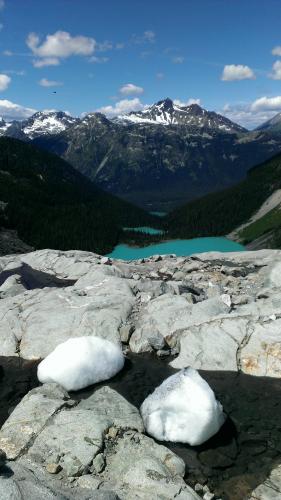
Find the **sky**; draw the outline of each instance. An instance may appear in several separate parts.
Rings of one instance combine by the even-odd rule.
[[[219,112],[236,122],[252,129],[281,111],[281,0],[47,0],[0,0],[0,114],[5,120],[24,119],[37,110],[54,109],[66,111],[75,116],[98,110],[103,112],[109,117],[144,108],[164,98],[168,97],[183,105],[196,102],[206,109]]]

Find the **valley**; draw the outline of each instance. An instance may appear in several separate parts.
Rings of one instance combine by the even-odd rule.
[[[234,184],[243,179],[250,168],[279,152],[281,148],[281,134],[271,134],[270,127],[263,130],[249,131],[217,113],[205,110],[198,105],[178,106],[171,99],[167,98],[152,105],[144,111],[134,112],[111,119],[100,113],[90,113],[82,118],[74,118],[62,112],[38,112],[26,120],[0,124],[0,135],[14,137],[26,142],[31,142],[40,147],[62,157],[76,169],[104,190],[149,211],[170,211],[186,202]]]
[[[281,38],[280,34],[281,2],[274,0],[244,1],[209,0],[135,1],[0,0],[1,63],[0,78],[0,500],[281,500]]]
[[[102,190],[93,182],[56,155],[36,146],[34,141],[14,139],[5,136],[0,139],[1,180],[0,189],[0,222],[3,229],[0,247],[3,254],[7,253],[7,248],[17,248],[14,243],[9,243],[13,238],[11,231],[15,231],[24,242],[18,246],[19,251],[24,251],[24,244],[34,248],[54,247],[64,250],[72,248],[94,251],[116,257],[128,259],[147,257],[153,253],[171,253],[189,255],[194,252],[214,250],[227,251],[243,249],[247,245],[251,248],[262,248],[266,245],[273,248],[279,248],[281,239],[280,192],[281,155],[277,155],[248,171],[246,178],[233,186],[204,196],[181,206],[169,212],[157,211],[145,211]],[[157,195],[153,201],[157,204]]]

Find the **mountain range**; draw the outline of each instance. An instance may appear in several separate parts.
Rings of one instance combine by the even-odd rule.
[[[0,135],[14,137],[34,144],[60,156],[101,188],[115,195],[149,210],[159,210],[168,211],[188,201],[232,185],[244,178],[248,170],[253,166],[281,151],[281,132],[279,135],[277,122],[281,123],[281,117],[271,124],[265,124],[254,131],[249,131],[221,115],[204,109],[197,104],[181,106],[167,98],[142,110],[109,119],[100,113],[91,113],[81,118],[74,118],[64,112],[48,111],[38,112],[26,120],[8,123],[0,122]]]

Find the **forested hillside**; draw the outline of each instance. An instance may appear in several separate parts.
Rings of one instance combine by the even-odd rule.
[[[122,226],[153,225],[159,219],[150,215],[138,208],[98,189],[87,179],[61,158],[15,139],[4,137],[0,139],[0,226],[17,229],[19,236],[27,243],[37,248],[78,249],[89,250],[99,253],[107,253],[117,242]]]
[[[247,178],[235,186],[216,193],[211,194],[187,204],[170,213],[167,217],[165,222],[170,234],[174,237],[191,238],[201,236],[208,236],[223,235],[227,234],[240,225],[248,220],[260,207],[267,198],[275,191],[281,187],[281,156],[280,154],[252,169],[248,173]],[[277,238],[278,226],[275,219],[275,223],[274,227]],[[272,230],[270,226],[265,226],[264,231]],[[260,236],[253,233],[251,239]]]

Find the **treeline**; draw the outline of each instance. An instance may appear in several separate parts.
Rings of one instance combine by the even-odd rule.
[[[254,212],[258,210],[265,200],[277,189],[281,188],[281,155],[278,155],[256,167],[250,170],[245,180],[232,187],[219,192],[210,194],[199,199],[193,201],[171,212],[165,219],[164,224],[171,237],[187,238],[224,235],[230,232],[238,226],[248,220]]]
[[[124,226],[134,226],[151,225],[159,223],[159,219],[134,206],[100,190],[96,186],[63,160],[52,154],[38,149],[33,146],[14,139],[3,137],[0,141],[0,201],[8,203],[4,210],[0,208],[0,225],[17,230],[20,238],[27,243],[37,248],[80,249],[92,251],[103,254],[111,251],[119,240],[119,236]]]
[[[152,234],[144,232],[125,230],[127,231],[122,231],[119,235],[119,241],[126,244],[133,246],[143,247],[154,244],[159,243],[167,239],[167,234]]]

